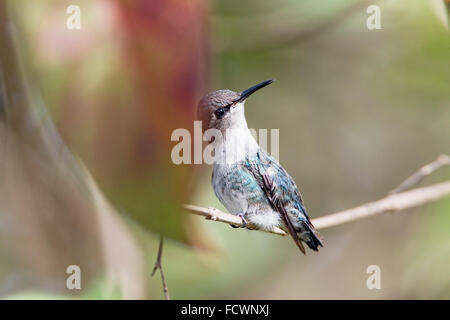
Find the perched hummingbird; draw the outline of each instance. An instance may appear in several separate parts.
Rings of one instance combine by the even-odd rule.
[[[244,112],[244,105],[247,98],[256,91],[272,83],[272,80],[267,80],[241,92],[236,92],[229,90],[220,90],[209,93],[202,98],[198,107],[199,115],[209,129],[216,129],[220,134],[220,138],[216,137],[213,142],[215,154],[212,178],[212,185],[215,193],[218,198],[231,214],[240,216],[244,227],[251,223],[260,229],[271,230],[275,227],[279,227],[289,233],[301,251],[305,255],[304,241],[313,251],[318,251],[318,247],[322,246],[321,237],[312,224],[306,211],[302,197],[294,181],[275,159],[261,149],[248,128]]]

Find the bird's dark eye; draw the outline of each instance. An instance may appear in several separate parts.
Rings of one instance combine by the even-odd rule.
[[[222,116],[224,116],[226,112],[226,108],[219,108],[221,109],[217,109],[214,113],[217,119],[220,119],[224,117]]]

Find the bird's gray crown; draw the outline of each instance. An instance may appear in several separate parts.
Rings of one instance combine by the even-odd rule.
[[[232,104],[240,98],[240,93],[235,92],[231,90],[226,89],[222,89],[206,94],[200,101],[198,107],[198,111],[200,119],[209,119],[212,113],[219,109],[227,106]]]

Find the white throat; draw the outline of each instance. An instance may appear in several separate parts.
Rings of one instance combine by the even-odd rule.
[[[230,165],[243,160],[249,155],[255,154],[258,151],[259,147],[256,141],[248,127],[245,117],[243,104],[237,104],[231,112],[232,119],[230,127],[222,131],[221,129],[222,139],[219,139],[215,146],[215,164],[225,164]]]

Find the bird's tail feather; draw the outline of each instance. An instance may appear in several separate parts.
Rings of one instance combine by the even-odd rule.
[[[306,233],[305,241],[309,248],[315,251],[318,251],[319,246],[323,247],[323,242],[322,244],[323,239],[322,235],[316,230],[312,224],[308,222],[304,222],[303,224],[304,228],[307,232]]]

